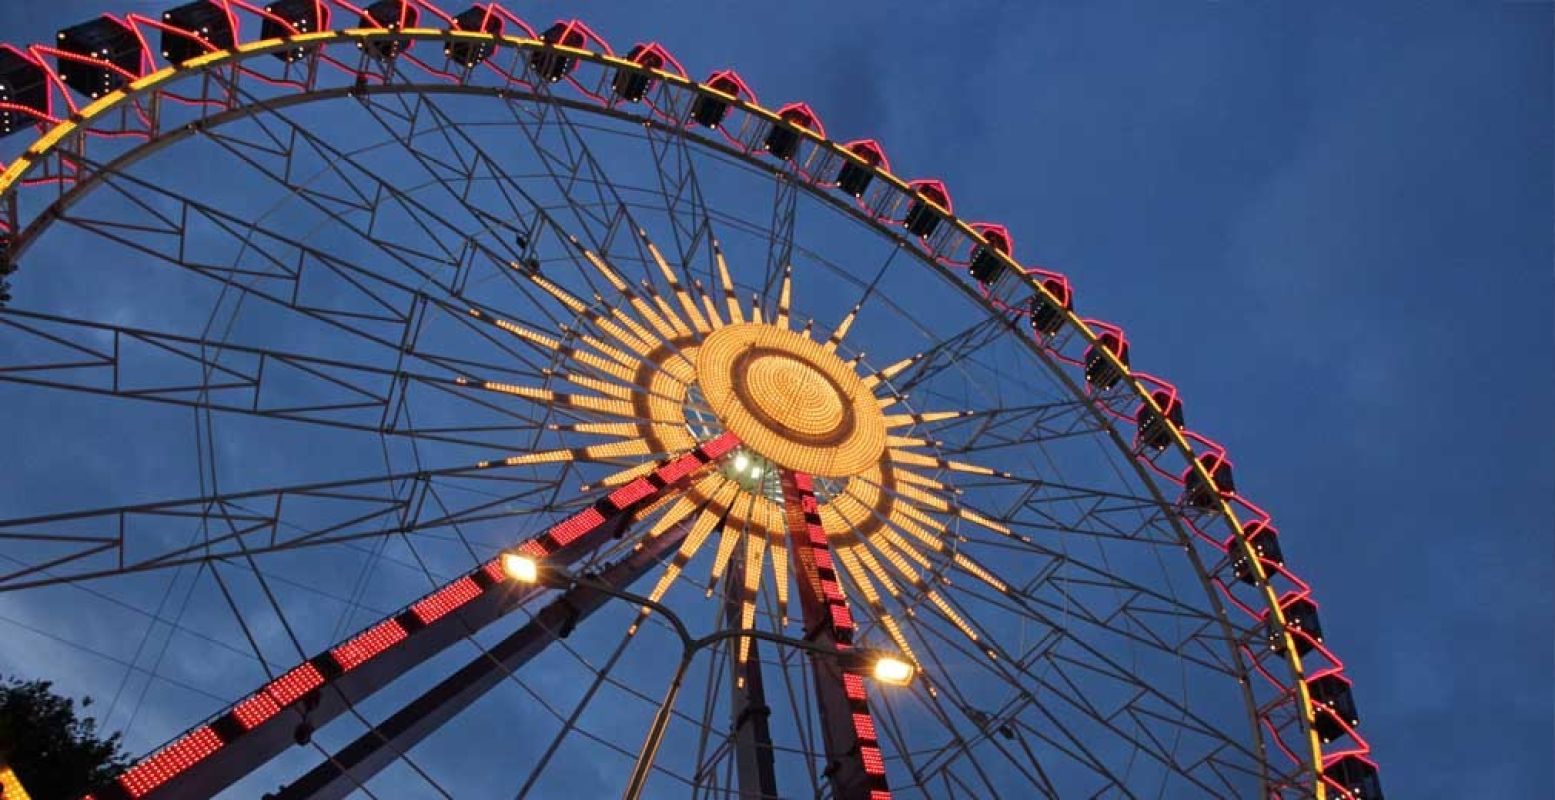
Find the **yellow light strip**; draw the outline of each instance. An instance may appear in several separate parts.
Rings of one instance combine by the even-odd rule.
[[[595,267],[617,291],[624,292],[628,290],[629,286],[623,278],[599,256],[590,250],[584,248],[583,252],[586,259]]]
[[[701,292],[700,297],[704,309],[714,329],[724,327],[724,322],[718,311],[714,302],[705,292]]]
[[[710,332],[712,328],[691,298],[675,272],[654,243],[647,240],[646,232],[638,231],[647,244],[649,252],[693,326],[700,333]]]
[[[791,328],[790,321],[792,286],[792,264],[785,266],[780,292],[776,320],[777,326],[787,329]]]
[[[743,595],[741,599],[741,627],[749,629],[754,627],[757,607],[755,601],[759,591],[766,548],[764,534],[757,530],[752,529],[747,531],[745,554]],[[748,661],[751,641],[750,637],[741,637],[738,649],[738,664],[743,665]]]
[[[730,318],[734,324],[744,323],[745,319],[737,297],[733,281],[721,248],[714,244],[715,261],[718,268],[726,305]]]
[[[565,373],[559,376],[568,382],[580,387],[608,397],[620,400],[628,400],[641,394],[636,388],[578,373]]]
[[[850,329],[857,315],[861,309],[861,305],[855,305],[844,317],[829,339],[823,345],[823,349],[829,352],[835,350],[840,344]]]
[[[951,512],[951,504],[941,496],[926,492],[916,487],[902,483],[893,488],[899,498],[930,510],[945,513]]]
[[[675,557],[649,595],[649,599],[655,602],[660,600],[673,582],[682,572],[686,563],[693,558],[722,518],[729,498],[739,489],[738,485],[714,472],[724,482],[716,491],[712,499],[706,503],[701,513],[697,517],[686,539],[681,545]]]
[[[590,313],[585,316],[629,349],[640,355],[645,355],[657,348],[657,338],[637,321],[620,309],[609,307],[608,317]]]
[[[930,412],[915,414],[908,414],[886,415],[885,420],[885,425],[888,429],[913,425],[931,423],[968,416],[972,412],[958,411],[944,411],[942,412]]]
[[[722,579],[736,544],[745,536],[749,520],[749,512],[755,496],[747,494],[744,499],[748,502],[735,502],[731,504],[719,541],[710,573],[710,583],[706,593],[710,597],[717,582]]]
[[[586,333],[578,331],[574,333],[578,341],[618,364],[629,369],[635,370],[643,361],[641,358],[614,347]],[[583,363],[591,363],[582,359],[586,356],[596,358],[590,354],[574,350],[573,358]],[[565,330],[571,331],[571,327],[563,326]]]
[[[0,798],[7,800],[31,800],[31,797],[9,765],[0,765]]]
[[[652,526],[647,534],[650,538],[659,536],[689,516],[703,502],[727,480],[721,473],[713,470],[693,484],[689,489],[676,500]]]
[[[510,466],[579,461],[591,461],[653,454],[653,447],[644,439],[630,439],[622,441],[577,448],[555,450],[511,456],[503,460],[504,465]],[[490,462],[480,462],[482,466],[489,466]]]
[[[922,360],[925,356],[920,353],[895,363],[863,379],[865,386],[872,389],[877,385],[894,377],[905,369]]]
[[[513,262],[512,267],[527,279],[546,292],[574,313],[582,313],[587,307],[585,303],[535,271]]]
[[[955,565],[1001,593],[1008,593],[1008,587],[1005,583],[979,564],[969,556],[963,553],[956,553],[952,560]]]
[[[611,474],[602,479],[595,484],[582,486],[582,490],[587,491],[594,488],[604,488],[620,486],[653,471],[659,465],[650,461]]]
[[[660,314],[674,329],[674,335],[668,338],[678,339],[693,337],[696,332],[674,311],[667,301],[656,291],[650,289],[649,292]]]
[[[877,539],[871,540],[886,558],[907,580],[915,585],[922,581],[918,573],[906,564],[903,558],[909,558],[925,569],[931,569],[931,562],[920,550],[917,546],[901,537],[894,528],[887,526],[880,529]]]
[[[941,614],[956,627],[971,641],[978,642],[980,637],[961,616],[937,591],[931,591],[926,594],[933,605],[939,610]]]
[[[778,609],[782,626],[786,627],[789,623],[788,613],[789,603],[789,573],[790,562],[786,537],[782,522],[773,511],[772,504],[763,504],[761,524],[767,534],[769,545],[772,551],[772,562]]]
[[[897,448],[891,448],[888,452],[893,462],[901,463],[915,466],[936,467],[943,469],[971,474],[984,475],[994,475],[995,471],[987,467],[955,461],[943,460]]]
[[[887,632],[903,655],[916,664],[917,660],[895,620],[885,608],[866,571],[862,568],[853,551],[857,545],[833,548],[835,553],[854,584],[864,596],[865,602],[871,614]]]
[[[954,513],[961,518],[992,531],[1008,536],[1013,536],[1012,531],[1007,527],[965,507],[957,506]]]
[[[558,350],[561,344],[555,339],[501,318],[489,315],[477,309],[471,308],[469,312],[471,316],[492,322],[496,327],[547,350]]]
[[[944,484],[914,470],[904,468],[893,470],[892,474],[899,483],[909,483],[932,490],[942,490],[946,488]]]
[[[657,309],[645,299],[633,293],[628,300],[633,308],[658,334],[661,339],[668,340],[679,338],[682,333],[676,326],[660,315]]]

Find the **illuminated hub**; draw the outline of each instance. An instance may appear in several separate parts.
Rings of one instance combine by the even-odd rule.
[[[863,369],[842,347],[861,309],[856,307],[829,329],[792,324],[793,271],[787,270],[767,302],[742,303],[723,253],[714,247],[715,286],[687,283],[650,240],[643,243],[662,282],[630,281],[605,258],[579,245],[591,285],[614,288],[616,295],[577,296],[545,268],[514,263],[514,273],[574,317],[559,331],[544,331],[473,308],[469,315],[555,358],[541,385],[461,378],[458,384],[514,397],[546,408],[565,447],[520,453],[479,464],[488,467],[571,463],[599,465],[605,473],[589,478],[588,491],[617,492],[651,471],[655,462],[676,457],[726,434],[739,445],[718,455],[715,468],[688,474],[687,483],[637,513],[633,533],[648,539],[682,527],[684,539],[646,598],[658,603],[702,551],[715,550],[708,584],[723,580],[732,563],[742,563],[741,627],[754,627],[762,580],[772,580],[781,619],[786,620],[792,586],[789,529],[781,480],[783,473],[804,474],[815,487],[815,515],[840,576],[890,645],[893,658],[915,671],[918,661],[891,607],[921,608],[946,620],[985,653],[982,635],[938,588],[941,576],[954,570],[1001,594],[1009,586],[958,546],[962,526],[972,525],[1001,536],[1013,535],[1003,522],[960,504],[951,476],[996,474],[986,467],[941,458],[932,429],[968,416],[962,411],[911,411],[890,383],[924,358],[912,355],[878,370]],[[501,565],[515,581],[532,582],[544,576],[542,564],[511,559]],[[911,680],[898,664],[880,664],[880,680]],[[860,664],[862,674],[875,675],[877,664]]]
[[[703,397],[724,428],[781,468],[823,477],[850,477],[879,462],[886,443],[885,421],[878,402],[856,373],[833,352],[799,333],[755,322],[722,327],[704,340],[696,360],[698,382]]]

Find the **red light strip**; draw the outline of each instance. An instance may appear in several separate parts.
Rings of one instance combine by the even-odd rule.
[[[211,726],[206,725],[198,728],[127,770],[119,779],[119,783],[132,798],[143,797],[195,764],[219,750],[223,744]]]
[[[355,670],[413,635],[398,614],[383,620],[322,655],[299,665],[233,706],[213,724],[202,725],[125,772],[116,781],[118,788],[134,799],[145,796],[222,747],[236,735],[255,729],[327,682],[320,664],[341,674]],[[600,501],[523,543],[517,550],[538,558],[551,555],[598,528],[612,517],[661,492],[739,446],[739,440],[727,432],[662,465],[653,472],[626,485]],[[407,610],[419,624],[429,624],[453,612],[506,581],[499,559],[494,559],[412,603]]]
[[[828,537],[820,521],[812,476],[784,471],[782,485],[796,574],[814,599],[801,597],[806,606],[806,626],[814,636],[810,607],[814,602],[820,609],[819,624],[825,627],[835,647],[843,651],[852,650],[855,625],[831,557]],[[832,758],[856,757],[868,780],[871,800],[889,800],[891,795],[887,781],[884,758],[879,746],[878,733],[868,706],[865,681],[853,666],[845,666],[841,675],[841,687],[854,740],[844,753],[832,753]],[[804,537],[793,535],[802,530]]]
[[[424,624],[428,624],[447,615],[480,595],[483,590],[471,576],[465,576],[417,602],[411,606],[412,613]]]
[[[407,638],[408,633],[396,619],[390,618],[365,631],[346,643],[331,650],[330,654],[344,671],[352,670]]]

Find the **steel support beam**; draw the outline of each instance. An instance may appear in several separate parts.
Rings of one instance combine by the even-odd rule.
[[[830,778],[836,800],[887,800],[891,798],[876,730],[867,704],[866,681],[859,664],[812,654],[811,658],[827,763],[825,774]],[[811,476],[784,470],[781,478],[786,520],[806,639],[823,648],[847,651],[854,647],[855,626],[831,558],[830,544],[822,526]]]
[[[769,724],[770,708],[767,704],[759,652],[759,640],[753,638],[749,640],[747,659],[743,665],[738,662],[739,639],[730,640],[730,659],[732,735],[740,800],[769,800],[778,797],[773,748]],[[725,582],[725,625],[731,629],[743,628],[742,613],[743,603],[755,600],[746,596],[745,561],[737,555],[732,558]]]
[[[293,745],[307,743],[315,731],[416,666],[506,614],[542,590],[536,586],[518,586],[504,576],[497,558],[432,592],[396,614],[286,672],[229,709],[136,764],[90,796],[96,800],[214,796]],[[739,444],[729,433],[661,464],[656,470],[621,487],[591,506],[521,544],[516,551],[553,565],[566,565],[621,532],[634,511],[683,483]]]
[[[477,657],[277,793],[264,796],[269,800],[332,800],[346,796],[493,688],[563,635],[558,632],[587,618],[610,599],[610,594],[582,584],[571,587],[537,613],[532,620]],[[686,527],[678,526],[662,535],[645,540],[642,547],[601,571],[596,580],[615,586],[629,585],[664,559],[684,539]]]

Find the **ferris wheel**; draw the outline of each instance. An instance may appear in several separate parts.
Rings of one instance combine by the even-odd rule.
[[[12,470],[27,489],[0,510],[0,598],[6,615],[80,656],[80,673],[136,741],[163,742],[90,797],[726,797],[1382,797],[1343,664],[1325,644],[1313,592],[1284,560],[1272,517],[1236,490],[1227,450],[1189,425],[1171,383],[1135,369],[1123,328],[1082,315],[1068,276],[1018,260],[1010,230],[960,217],[942,181],[899,177],[877,141],[834,137],[804,102],[764,105],[733,69],[698,80],[659,43],[615,49],[581,20],[533,26],[494,3],[451,14],[426,1],[199,0],[153,16],[109,14],[66,27],[48,44],[0,46],[0,378]]]

